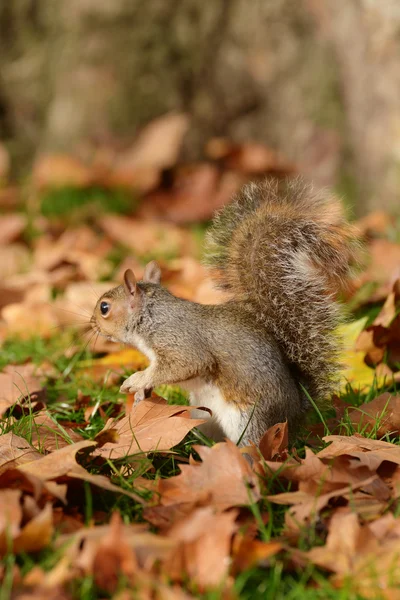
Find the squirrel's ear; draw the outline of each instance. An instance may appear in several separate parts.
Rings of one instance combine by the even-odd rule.
[[[137,284],[136,279],[132,270],[131,269],[127,269],[124,274],[124,285],[125,291],[128,296],[131,295],[135,295],[137,288]]]
[[[144,270],[143,279],[144,282],[159,284],[161,280],[161,269],[156,261],[150,261],[146,266]]]

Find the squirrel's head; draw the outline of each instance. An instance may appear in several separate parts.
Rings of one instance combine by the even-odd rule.
[[[100,334],[113,341],[131,343],[131,334],[135,331],[136,327],[143,319],[145,312],[145,308],[151,301],[156,292],[157,285],[146,285],[150,284],[160,284],[161,272],[157,263],[153,261],[146,265],[142,281],[138,282],[130,268],[124,272],[124,284],[114,288],[103,294],[97,302],[91,320],[92,327]]]

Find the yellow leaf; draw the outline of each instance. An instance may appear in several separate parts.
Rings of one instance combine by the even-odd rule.
[[[133,370],[138,370],[148,366],[149,363],[147,358],[142,353],[135,349],[129,348],[117,352],[111,353],[101,358],[81,361],[77,364],[81,368],[85,368],[99,365],[102,366],[130,366]]]
[[[385,384],[388,376],[382,375],[377,375],[376,371],[366,365],[364,361],[365,353],[364,351],[355,350],[356,341],[360,334],[364,330],[368,317],[364,317],[360,319],[340,326],[337,331],[344,341],[344,350],[340,356],[340,360],[345,366],[342,372],[341,389],[344,390],[349,381],[354,388],[362,389],[375,385],[379,387]]]

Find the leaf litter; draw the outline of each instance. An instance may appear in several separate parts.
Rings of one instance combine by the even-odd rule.
[[[185,163],[180,159],[184,137],[190,125],[187,115],[172,113],[154,121],[131,140],[102,143],[87,157],[62,155],[39,155],[30,180],[35,197],[28,212],[19,193],[7,179],[9,170],[4,168],[5,185],[0,190],[0,268],[2,273],[0,335],[4,356],[0,377],[0,553],[5,561],[0,570],[0,580],[12,587],[16,598],[78,598],[74,584],[89,577],[100,596],[186,600],[211,590],[229,600],[236,598],[235,581],[251,569],[284,573],[308,567],[327,573],[334,588],[345,588],[364,597],[395,598],[400,585],[396,568],[399,550],[400,453],[399,449],[400,401],[396,385],[400,378],[400,245],[386,236],[396,226],[391,216],[381,212],[359,221],[357,228],[369,251],[369,261],[345,293],[347,302],[365,316],[342,327],[348,345],[342,358],[347,368],[340,393],[323,422],[309,426],[295,449],[288,446],[287,423],[279,423],[265,433],[258,447],[239,449],[229,440],[208,447],[195,429],[203,420],[193,419],[182,395],[169,388],[159,391],[168,401],[156,394],[136,405],[131,396],[121,398],[117,388],[126,374],[145,367],[148,361],[140,352],[94,337],[86,330],[94,304],[103,292],[121,282],[121,272],[130,267],[139,275],[149,258],[159,258],[166,287],[183,298],[210,303],[223,302],[223,296],[211,287],[200,261],[199,231],[185,225],[208,220],[248,178],[288,175],[297,169],[271,149],[256,143],[237,144],[222,138],[209,140],[202,163]],[[98,208],[63,216],[41,214],[41,199],[69,188],[71,194],[95,189],[112,194],[121,187],[133,198],[125,214],[108,214]],[[54,339],[65,339],[69,341],[63,349],[49,350]],[[52,553],[52,562],[41,562],[42,551]],[[318,587],[318,576],[310,575],[309,586]],[[81,332],[82,340],[76,340],[71,331]],[[28,554],[31,567],[23,566]]]

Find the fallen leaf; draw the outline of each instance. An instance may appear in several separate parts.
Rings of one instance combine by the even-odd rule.
[[[362,528],[359,522],[357,514],[351,512],[347,509],[343,509],[335,512],[332,517],[330,524],[326,546],[313,548],[306,554],[314,564],[341,574],[352,572],[355,565],[359,560],[360,554],[364,554],[368,553],[375,554],[378,548],[378,543],[375,537],[367,528]]]
[[[53,452],[60,448],[62,448],[83,440],[82,436],[69,427],[65,427],[51,418],[50,413],[46,412],[38,412],[33,417],[31,432],[31,445],[39,449],[40,451]]]
[[[46,337],[50,337],[59,323],[54,307],[47,303],[40,303],[22,302],[7,305],[2,309],[1,314],[7,326],[8,333],[26,339],[35,335]]]
[[[9,536],[12,540],[19,534],[22,517],[22,509],[20,504],[21,496],[22,495],[20,490],[0,490],[0,554],[2,555],[6,552],[7,546],[7,536]]]
[[[21,234],[24,230],[26,226],[27,221],[25,216],[21,214],[17,213],[14,213],[6,215],[0,215],[0,246],[5,246],[19,238]]]
[[[45,188],[53,188],[70,186],[79,188],[89,186],[92,181],[92,175],[91,170],[78,159],[66,154],[42,154],[36,161],[33,167],[32,176],[32,181],[35,187],[40,189]]]
[[[283,547],[281,542],[277,541],[264,542],[260,540],[248,538],[248,537],[238,534],[234,542],[232,571],[236,575],[244,571],[252,568],[256,566],[264,566],[267,560],[281,551]]]
[[[100,541],[93,559],[93,573],[96,584],[99,588],[113,594],[117,587],[121,577],[132,582],[134,574],[138,567],[136,556],[126,539],[124,539],[122,521],[119,513],[115,512],[111,517],[109,529],[106,534]]]
[[[117,536],[123,542],[123,546],[134,550],[134,560],[140,569],[151,569],[155,561],[167,559],[176,545],[176,541],[148,532],[148,525],[141,523],[121,524],[119,514],[114,512],[110,525],[104,525],[82,529],[73,534],[66,534],[59,536],[56,542],[57,547],[66,547],[66,554],[72,563],[84,574],[89,575],[93,573],[95,559],[100,545],[104,539],[108,540],[113,539]]]
[[[212,506],[198,508],[173,526],[167,533],[168,538],[178,541],[179,545],[166,566],[166,572],[175,580],[182,580],[185,574],[191,578],[201,589],[216,587],[222,584],[228,573],[231,541],[233,535],[237,528],[235,521],[238,511],[231,511],[223,513],[215,513]]]
[[[249,174],[281,173],[288,174],[293,172],[294,167],[288,163],[275,151],[260,143],[247,143],[237,144],[223,138],[214,138],[206,145],[206,151],[209,156],[215,159],[222,160],[225,166],[229,169],[238,170]]]
[[[378,437],[383,437],[388,434],[400,435],[400,396],[394,396],[386,392],[376,398],[348,412],[348,417],[354,428],[355,427],[365,435],[372,432]]]
[[[180,442],[191,429],[205,421],[201,419],[190,419],[190,412],[195,408],[187,406],[168,405],[165,400],[154,395],[151,399],[145,399],[133,407],[130,414],[118,421],[109,418],[104,429],[114,428],[118,433],[120,440],[116,443],[107,443],[102,447],[95,450],[94,455],[115,459],[122,458],[137,453],[168,450]]]
[[[214,212],[222,207],[240,187],[240,179],[232,176],[229,181],[222,180],[225,187],[221,188],[220,176],[217,168],[213,165],[205,163],[206,164],[198,164],[182,169],[176,173],[173,188],[166,190],[157,190],[148,195],[146,202],[142,204],[137,214],[138,218],[164,220],[178,224],[197,222],[210,219]]]
[[[20,533],[13,541],[13,550],[15,553],[26,552],[36,552],[49,545],[51,541],[54,531],[51,504],[47,504],[39,514],[34,517],[25,525]]]
[[[165,224],[152,223],[126,217],[114,215],[107,215],[107,217],[99,217],[98,223],[102,230],[114,241],[125,246],[140,256],[152,254],[157,250],[157,254],[163,255],[168,254],[180,254],[189,249],[193,244],[192,240],[187,232],[171,224]]]
[[[222,511],[232,507],[252,504],[259,499],[260,493],[256,475],[251,469],[249,464],[235,444],[229,440],[225,442],[219,443],[210,448],[203,446],[194,446],[203,462],[190,465],[180,465],[181,474],[167,479],[162,479],[159,483],[160,503],[166,506],[179,503],[183,500],[187,502],[206,501],[213,506]]]
[[[69,474],[77,464],[76,461],[76,455],[79,451],[97,445],[92,440],[84,440],[56,450],[50,454],[43,456],[36,460],[19,466],[19,470],[34,475],[44,481],[51,480]]]
[[[24,439],[10,432],[0,436],[0,474],[6,471],[17,467],[26,463],[30,463],[35,460],[40,459],[42,455],[36,450]]]
[[[288,443],[288,429],[287,422],[283,423],[278,423],[267,430],[259,442],[259,448],[262,455],[266,460],[273,460],[277,458],[284,461],[287,457]]]
[[[13,366],[9,365],[6,372],[0,373],[0,416],[18,401],[23,402],[23,401],[32,402],[40,395],[43,389],[40,378],[34,375],[31,366],[27,367],[26,365],[18,366]]]
[[[151,167],[160,171],[168,168],[174,166],[179,154],[184,137],[189,125],[189,120],[186,115],[177,113],[170,113],[153,120],[146,126],[142,130],[131,149],[127,150],[121,154],[114,166],[115,172]]]

